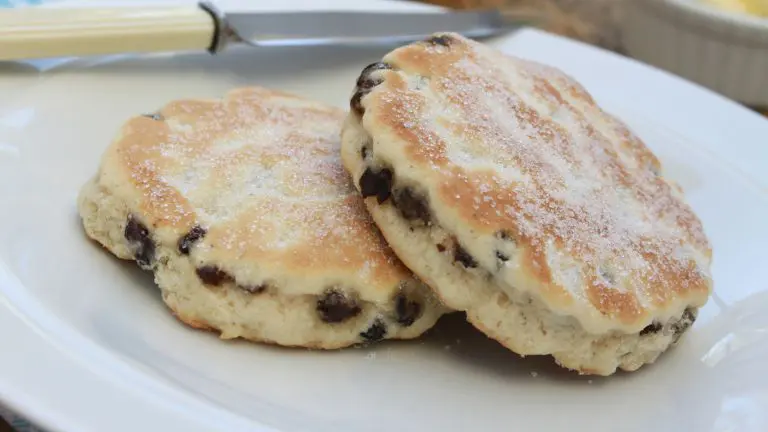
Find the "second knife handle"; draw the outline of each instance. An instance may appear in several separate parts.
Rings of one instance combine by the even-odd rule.
[[[99,55],[103,54],[193,50],[204,50],[210,48],[214,40],[216,29],[215,20],[209,12],[200,7],[190,6],[186,7],[140,8],[29,8],[0,10],[0,60],[12,60],[49,57]]]

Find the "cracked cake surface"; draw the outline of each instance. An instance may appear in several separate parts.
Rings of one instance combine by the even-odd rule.
[[[82,188],[78,205],[86,233],[121,259],[134,259],[140,267],[153,271],[164,301],[179,319],[194,327],[218,331],[223,338],[243,338],[283,345],[330,349],[387,338],[414,338],[430,328],[445,310],[430,292],[395,256],[373,224],[340,161],[339,131],[344,117],[344,111],[278,91],[255,87],[234,90],[220,100],[175,100],[154,114],[129,119],[104,154],[98,174]]]
[[[505,55],[493,49],[448,32],[395,50],[362,71],[350,100],[350,112],[342,132],[342,158],[379,228],[399,257],[441,297],[447,306],[466,312],[469,319],[477,328],[519,354],[551,354],[563,366],[586,373],[609,375],[619,367],[631,371],[655,360],[662,351],[675,344],[692,323],[711,292],[711,249],[700,222],[686,202],[680,189],[661,174],[661,164],[644,143],[619,120],[601,109],[582,85],[555,68]]]

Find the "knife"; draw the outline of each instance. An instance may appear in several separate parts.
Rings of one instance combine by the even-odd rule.
[[[410,12],[318,11],[252,12],[224,11],[209,1],[194,5],[166,7],[28,8],[0,10],[0,60],[14,60],[53,57],[197,50],[206,50],[214,54],[220,52],[230,45],[238,43],[255,46],[329,45],[359,45],[404,43],[424,38],[435,32],[448,31],[459,33],[472,38],[483,38],[503,32],[510,28],[497,11],[445,11],[440,9]]]

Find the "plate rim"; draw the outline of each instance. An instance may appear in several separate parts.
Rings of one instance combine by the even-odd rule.
[[[152,378],[121,359],[115,354],[82,336],[65,324],[59,332],[45,333],[47,327],[35,322],[33,317],[24,313],[21,303],[30,303],[27,308],[34,308],[37,301],[32,298],[25,299],[24,286],[7,267],[4,262],[0,260],[0,327],[6,335],[11,334],[14,340],[6,343],[15,348],[0,355],[0,401],[9,409],[49,432],[130,431],[145,430],[147,423],[160,430],[175,430],[183,423],[185,432],[217,431],[223,423],[228,431],[279,432],[274,428],[257,423],[186,394],[162,382],[151,383],[156,388],[148,388],[145,383]],[[81,417],[70,416],[68,408],[78,412],[83,409],[76,400],[67,398],[75,387],[80,395],[89,394],[112,399],[112,405],[103,405]],[[62,345],[73,336],[78,343],[69,346],[69,353]],[[123,370],[107,374],[105,365]],[[170,409],[169,404],[178,404],[178,409]],[[63,340],[53,340],[51,336],[67,338]],[[109,363],[100,363],[103,359],[113,360]],[[67,380],[60,379],[65,371]],[[58,318],[43,318],[55,322]],[[41,357],[39,351],[43,351],[47,357]],[[76,382],[73,377],[85,378]],[[203,408],[204,414],[194,408]],[[15,296],[8,292],[22,293]]]

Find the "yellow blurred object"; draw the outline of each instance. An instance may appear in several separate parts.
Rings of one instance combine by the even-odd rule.
[[[704,0],[708,3],[719,8],[730,11],[744,13],[764,17],[768,17],[768,0]]]

